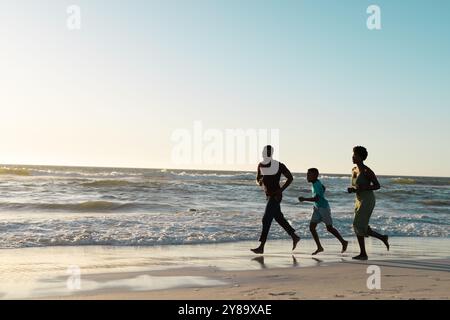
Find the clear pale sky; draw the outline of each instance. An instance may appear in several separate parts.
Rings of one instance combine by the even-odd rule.
[[[2,0],[0,10],[0,163],[167,168],[177,167],[171,162],[172,134],[178,128],[192,129],[194,121],[200,120],[205,128],[280,129],[280,160],[294,171],[303,171],[314,165],[323,172],[348,173],[351,169],[352,146],[362,144],[370,150],[367,164],[380,174],[450,176],[450,1],[317,1],[198,0],[160,1],[85,0],[55,1]],[[367,8],[371,3],[381,7],[382,30],[371,31],[366,28]],[[81,31],[69,31],[66,26],[67,8],[71,3],[81,7]],[[256,165],[215,166],[219,169],[252,170]],[[214,169],[200,165],[183,167]]]

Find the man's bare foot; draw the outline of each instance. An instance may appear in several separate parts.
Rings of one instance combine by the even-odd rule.
[[[360,254],[360,255],[353,257],[352,258],[352,259],[357,260],[368,260],[368,256],[366,255],[364,255]]]
[[[317,255],[319,253],[324,251],[325,250],[321,247],[319,248],[314,252],[313,251],[312,255]]]
[[[344,243],[342,245],[342,249],[341,253],[344,253],[347,249],[348,245],[348,241],[344,241]]]
[[[253,249],[250,250],[256,254],[263,254],[264,252],[264,248],[260,247]]]
[[[389,237],[386,235],[385,235],[382,240],[385,245],[387,249],[388,252],[390,248],[390,246],[388,240]]]
[[[301,238],[299,236],[295,235],[293,237],[293,246],[292,251],[295,250],[296,247]]]

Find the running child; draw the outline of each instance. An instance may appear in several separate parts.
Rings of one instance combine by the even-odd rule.
[[[325,223],[328,232],[334,235],[342,244],[342,254],[346,251],[348,245],[348,241],[344,240],[338,231],[333,227],[330,207],[328,202],[324,195],[325,191],[325,188],[319,179],[319,171],[315,168],[309,168],[307,174],[307,181],[312,184],[312,198],[298,197],[300,202],[308,201],[310,202],[314,202],[313,212],[310,223],[310,231],[317,245],[317,250],[311,254],[314,255],[324,251],[324,250],[320,242],[318,234],[316,230],[317,225],[321,222]]]

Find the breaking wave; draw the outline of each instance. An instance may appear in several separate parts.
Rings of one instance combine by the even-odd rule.
[[[82,183],[82,186],[87,187],[118,187],[129,186],[133,184],[132,182],[125,180],[98,180],[94,181]]]
[[[133,209],[137,207],[137,204],[133,203],[124,203],[105,201],[84,201],[86,202],[74,203],[0,203],[0,208],[4,209],[15,210],[47,211],[60,211],[83,212],[103,212],[120,211]]]
[[[13,168],[4,167],[0,168],[0,175],[7,175],[24,176],[30,176],[31,174],[29,170],[24,168]]]

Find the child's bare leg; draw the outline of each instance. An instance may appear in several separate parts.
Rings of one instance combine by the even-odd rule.
[[[315,241],[317,246],[317,250],[311,254],[314,255],[315,255],[323,251],[324,251],[323,247],[322,247],[320,242],[319,237],[316,230],[317,224],[312,222],[310,224],[310,231]]]
[[[347,249],[348,245],[348,241],[344,240],[342,236],[340,234],[337,229],[336,229],[331,225],[327,225],[327,231],[334,235],[341,243],[342,245],[342,249],[341,253],[344,253]]]

